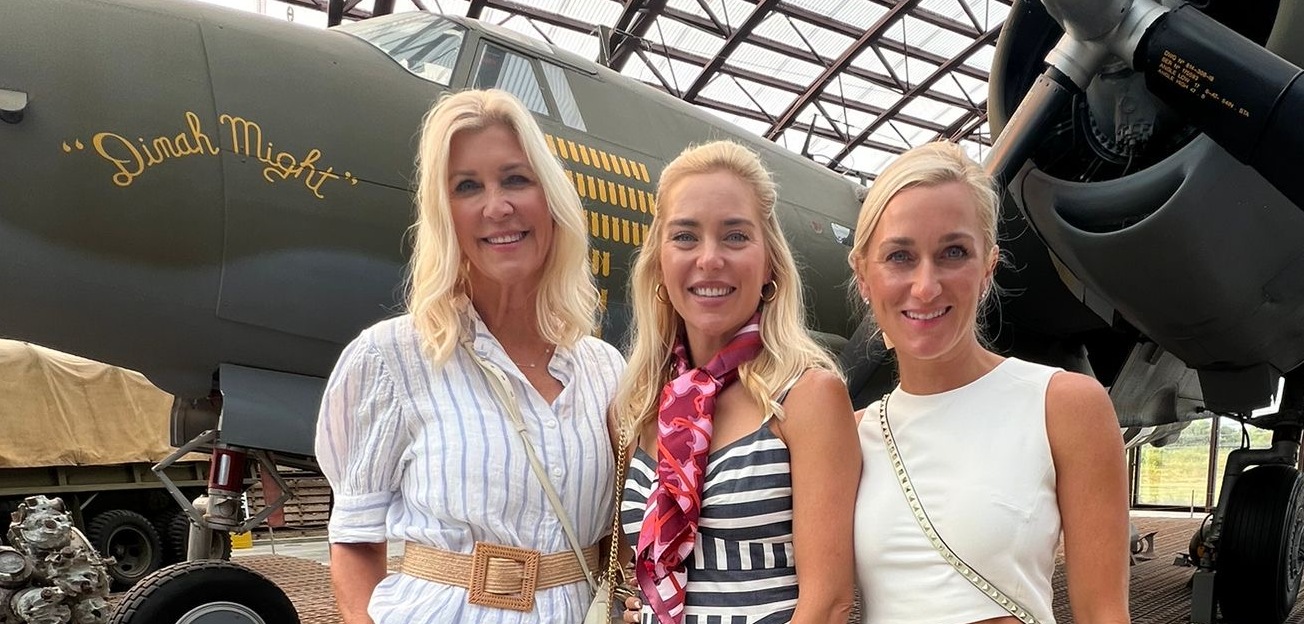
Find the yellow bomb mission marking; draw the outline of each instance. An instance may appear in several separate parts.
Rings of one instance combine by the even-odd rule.
[[[196,113],[187,110],[184,114],[186,129],[174,135],[162,134],[150,140],[140,137],[134,142],[124,136],[111,132],[98,132],[89,140],[95,152],[117,170],[110,178],[114,185],[125,188],[152,167],[171,160],[200,155],[217,156],[222,146],[213,142]],[[348,170],[342,175],[335,173],[333,167],[319,168],[322,152],[314,147],[300,158],[287,151],[274,152],[274,143],[264,141],[263,129],[256,122],[227,114],[220,114],[217,126],[229,128],[230,152],[238,155],[251,156],[266,165],[262,171],[264,180],[270,183],[292,179],[303,179],[304,185],[317,199],[326,199],[320,190],[327,181],[343,179],[352,186],[359,182]],[[86,146],[79,138],[71,144],[64,142],[61,147],[64,152],[83,151]]]

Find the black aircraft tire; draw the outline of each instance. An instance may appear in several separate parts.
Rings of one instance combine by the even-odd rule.
[[[300,620],[294,606],[282,590],[266,577],[240,565],[222,561],[204,560],[183,562],[159,570],[139,582],[121,598],[108,620],[108,624],[197,624],[211,619],[236,624],[299,624]]]
[[[154,525],[141,514],[125,509],[112,509],[96,515],[87,526],[87,538],[95,549],[102,554],[114,558],[116,562],[107,569],[114,590],[119,591],[130,587],[147,575],[161,567],[163,555],[163,543]]]
[[[1297,600],[1304,563],[1301,553],[1301,530],[1304,526],[1304,478],[1292,467],[1281,465],[1264,465],[1246,471],[1236,483],[1227,503],[1216,562],[1216,593],[1224,620],[1232,624],[1279,624],[1287,618]]]

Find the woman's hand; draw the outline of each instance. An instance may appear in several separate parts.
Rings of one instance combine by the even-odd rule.
[[[623,622],[634,624],[638,624],[640,618],[641,602],[637,597],[631,596],[625,600],[625,605],[626,609],[623,613],[622,618]]]

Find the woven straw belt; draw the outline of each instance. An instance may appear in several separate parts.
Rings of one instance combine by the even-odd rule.
[[[468,589],[468,603],[521,611],[532,611],[534,591],[574,583],[586,580],[583,568],[572,550],[543,555],[537,551],[476,541],[471,554],[448,551],[410,541],[405,543],[405,551],[399,570],[403,574],[439,583]],[[599,548],[595,545],[582,550],[590,570],[598,570]]]

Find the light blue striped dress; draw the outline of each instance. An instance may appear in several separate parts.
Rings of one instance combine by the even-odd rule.
[[[317,458],[335,493],[328,534],[331,542],[382,542],[388,539],[412,541],[468,554],[477,540],[555,553],[572,549],[526,457],[522,441],[477,363],[459,346],[445,365],[436,368],[423,356],[412,318],[403,315],[368,328],[344,350],[328,383],[317,426]],[[616,349],[596,338],[585,338],[572,349],[559,348],[547,368],[565,387],[551,406],[534,390],[470,306],[462,322],[474,337],[473,348],[504,371],[520,400],[529,435],[583,542],[593,545],[610,529],[614,463],[604,416],[625,363]],[[581,622],[592,592],[586,582],[538,591],[533,612],[524,613],[466,604],[467,590],[393,573],[379,583],[368,609],[376,624],[442,624],[451,622],[546,623]]]
[[[785,624],[791,620],[798,595],[792,531],[792,496],[788,449],[766,423],[753,433],[709,454],[698,537],[689,565],[684,624]],[[621,507],[622,521],[627,538],[635,547],[648,497],[656,480],[656,460],[639,448],[632,458]]]

